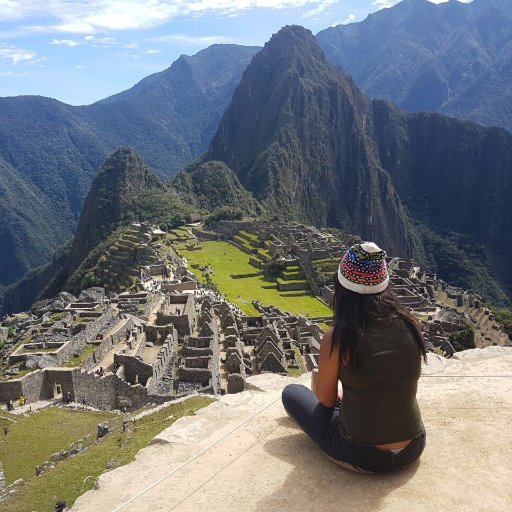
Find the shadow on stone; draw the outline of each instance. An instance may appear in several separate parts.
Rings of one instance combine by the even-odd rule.
[[[276,421],[279,425],[285,427],[285,428],[289,428],[303,432],[302,431],[302,430],[292,418],[288,416],[282,416],[284,417],[277,418]]]
[[[259,501],[255,509],[259,512],[267,512],[287,510],[306,510],[305,505],[316,512],[337,510],[349,512],[377,511],[388,494],[393,493],[408,482],[414,476],[420,465],[419,461],[402,470],[385,474],[371,475],[355,473],[337,466],[329,460],[305,433],[289,433],[285,436],[271,439],[264,444],[264,450],[272,456],[287,462],[294,467],[280,487],[271,494]],[[276,422],[285,427],[298,428],[289,417],[280,417]]]

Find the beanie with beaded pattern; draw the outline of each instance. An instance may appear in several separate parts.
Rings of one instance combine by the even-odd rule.
[[[338,270],[338,280],[342,286],[356,293],[363,294],[374,294],[379,293],[385,290],[389,283],[389,276],[385,258],[387,253],[381,249],[373,242],[365,242],[353,246],[346,252],[341,261]]]

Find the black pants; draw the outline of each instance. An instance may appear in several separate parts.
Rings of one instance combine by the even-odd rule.
[[[375,473],[404,468],[419,458],[425,446],[425,431],[418,434],[408,446],[396,453],[381,450],[373,446],[357,443],[342,436],[341,427],[338,408],[328,408],[322,405],[315,394],[303,385],[291,384],[284,388],[282,395],[282,402],[287,412],[328,457],[340,464],[354,470]]]

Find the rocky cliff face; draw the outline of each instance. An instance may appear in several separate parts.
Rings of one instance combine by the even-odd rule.
[[[311,33],[301,27],[291,26],[283,29],[257,54],[245,72],[206,155],[206,159],[221,160],[234,170],[243,185],[260,201],[264,208],[288,220],[299,220],[322,226],[337,226],[375,240],[394,253],[410,254],[414,244],[409,222],[389,176],[380,165],[375,144],[371,137],[372,121],[372,105],[350,78],[329,64]]]
[[[446,279],[455,280],[460,286],[481,289],[486,297],[503,302],[512,296],[511,263],[512,243],[506,233],[512,233],[512,221],[507,212],[512,200],[512,183],[509,178],[512,161],[512,135],[505,130],[485,127],[436,114],[409,114],[383,100],[369,100],[343,72],[329,64],[309,31],[295,26],[282,29],[253,60],[245,72],[206,155],[206,159],[221,160],[234,170],[243,186],[253,193],[263,207],[285,219],[339,227],[378,242],[392,254],[412,254]]]

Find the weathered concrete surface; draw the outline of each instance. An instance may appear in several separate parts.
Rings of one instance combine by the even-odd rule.
[[[298,380],[269,375],[251,377],[252,390],[236,395],[228,395],[192,417],[181,419],[157,437],[151,446],[141,451],[133,463],[106,473],[99,480],[97,488],[78,499],[72,510],[77,512],[121,510],[127,512],[146,510],[192,512],[205,509],[210,512],[243,511],[335,511],[350,512],[386,511],[393,512],[428,511],[509,511],[512,503],[512,467],[512,349],[491,348],[467,352],[448,362],[433,356],[420,382],[419,398],[427,433],[427,446],[420,462],[403,471],[385,475],[361,475],[344,470],[331,463],[287,417],[278,399],[283,385]],[[167,475],[189,459],[220,439],[218,443],[127,505],[123,504]],[[257,416],[251,416],[267,404],[272,404]],[[243,426],[230,433],[233,428],[251,417]]]

